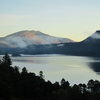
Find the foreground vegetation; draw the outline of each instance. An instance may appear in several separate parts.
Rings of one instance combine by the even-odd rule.
[[[38,76],[34,73],[28,72],[26,68],[25,67],[21,70],[23,71],[19,71],[19,68],[17,66],[13,67],[12,68],[12,63],[10,57],[9,58],[8,54],[4,54],[6,55],[0,60],[0,100],[100,100],[100,82],[97,80],[89,80],[87,84],[77,84],[79,85],[74,84],[73,86],[70,86],[70,83],[63,78],[60,83],[58,82],[53,83],[49,81],[45,81],[44,76],[42,71],[41,70]]]

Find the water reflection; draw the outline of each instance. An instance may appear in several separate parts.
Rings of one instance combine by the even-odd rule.
[[[41,59],[36,59],[36,57],[26,56],[23,57],[14,57],[10,58],[14,61],[13,62],[25,63],[36,64],[41,64],[46,62]]]
[[[91,57],[72,56],[60,55],[37,55],[39,56],[35,55],[36,56],[32,55],[34,56],[28,56],[16,57],[12,57],[13,65],[16,65],[20,67],[21,70],[24,66],[29,70],[27,71],[33,72],[37,74],[38,74],[41,69],[44,73],[46,81],[47,80],[51,80],[49,81],[55,82],[55,80],[60,82],[62,78],[64,78],[70,82],[71,84],[86,83],[87,83],[88,80],[93,79],[97,80],[100,79],[100,75],[96,74],[95,73],[95,72],[98,73],[100,72],[100,57],[99,59],[95,59]]]
[[[95,72],[100,75],[100,62],[91,62],[90,64],[90,68]]]

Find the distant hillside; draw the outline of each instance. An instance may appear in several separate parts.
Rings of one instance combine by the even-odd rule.
[[[97,31],[87,38],[88,39],[83,40],[83,42],[88,43],[99,43],[100,45],[100,31],[99,30]]]
[[[20,48],[25,48],[30,45],[39,45],[54,44],[67,43],[74,42],[72,40],[65,38],[60,38],[48,35],[39,31],[19,31],[21,32],[17,32],[2,38],[0,38],[0,44],[2,44],[3,46],[3,44],[13,48],[17,48],[15,47]]]
[[[72,55],[81,56],[85,56],[100,57],[100,31],[97,31],[90,36],[84,40],[80,42],[73,42],[72,40],[64,38],[59,38],[47,35],[38,31],[20,31],[22,32],[18,32],[5,37],[4,38],[0,38],[0,54],[4,54],[6,52],[16,55],[23,54],[33,54],[31,55],[36,54],[61,54]]]
[[[62,52],[66,51],[65,52],[65,54],[73,55],[86,56],[100,57],[100,31],[97,31],[90,36],[81,42],[76,43],[72,43],[66,44],[64,48],[66,49]]]

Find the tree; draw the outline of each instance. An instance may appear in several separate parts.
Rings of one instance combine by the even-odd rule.
[[[22,67],[22,74],[27,74],[28,72],[25,66],[23,69]]]
[[[20,72],[19,71],[19,67],[15,66],[14,68],[14,72],[19,74]]]
[[[67,80],[66,82],[64,78],[62,78],[61,82],[61,86],[64,88],[68,88],[70,84]]]
[[[2,63],[8,66],[12,65],[12,62],[9,55],[7,53],[3,56],[2,61]]]
[[[88,87],[89,90],[90,88],[90,92],[93,92],[94,84],[94,80],[92,79],[90,80],[89,80],[87,85]]]
[[[42,78],[44,78],[43,71],[40,71],[39,74],[40,78],[44,79]]]
[[[65,79],[63,78],[62,77],[61,84],[62,86],[65,82]]]

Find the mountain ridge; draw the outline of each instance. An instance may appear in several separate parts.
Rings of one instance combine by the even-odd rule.
[[[91,43],[95,43],[100,42],[100,30],[97,30],[97,31],[92,34],[92,35],[88,37],[84,40],[82,42],[88,43],[86,42]]]
[[[62,38],[51,36],[47,34],[43,33],[39,31],[30,30],[32,31],[24,30],[26,31],[22,31],[16,32],[7,36],[0,38],[0,43],[8,44],[10,47],[19,47],[23,48],[28,46],[29,45],[36,44],[34,45],[39,45],[42,44],[40,45],[51,44],[55,44],[64,43],[75,42],[70,39],[66,38]]]
[[[60,38],[62,40],[58,40],[60,39],[58,38],[55,38],[55,37],[43,34],[42,35],[40,31],[39,33],[38,31],[38,36],[32,33],[31,34],[30,36],[29,34],[27,33],[31,31],[27,31],[26,33],[21,34],[21,36],[19,37],[17,37],[18,33],[16,35],[14,34],[13,36],[11,35],[5,38],[1,39],[0,40],[0,54],[5,54],[6,52],[10,54],[18,55],[23,54],[28,54],[32,55],[37,54],[61,54],[70,55],[81,56],[85,56],[100,57],[100,38],[97,37],[100,36],[100,32],[99,30],[97,31],[90,36],[84,40],[80,42],[75,42],[71,41],[71,42],[63,38]],[[40,40],[40,38],[46,40],[47,40],[47,43],[43,43],[45,42],[44,40],[41,44],[41,41],[37,41],[39,42],[35,44],[33,43],[28,43],[28,45],[27,45],[23,42],[27,42],[25,37],[23,38],[22,39],[23,35],[27,37],[28,37],[28,39],[32,38],[33,37],[37,38],[36,37]],[[56,41],[56,42],[53,41],[57,40]],[[37,31],[35,31],[36,32],[37,34]],[[20,44],[15,44],[18,43]],[[63,39],[63,43],[62,41]],[[51,39],[52,38],[54,39]],[[49,43],[48,41],[49,40]]]

